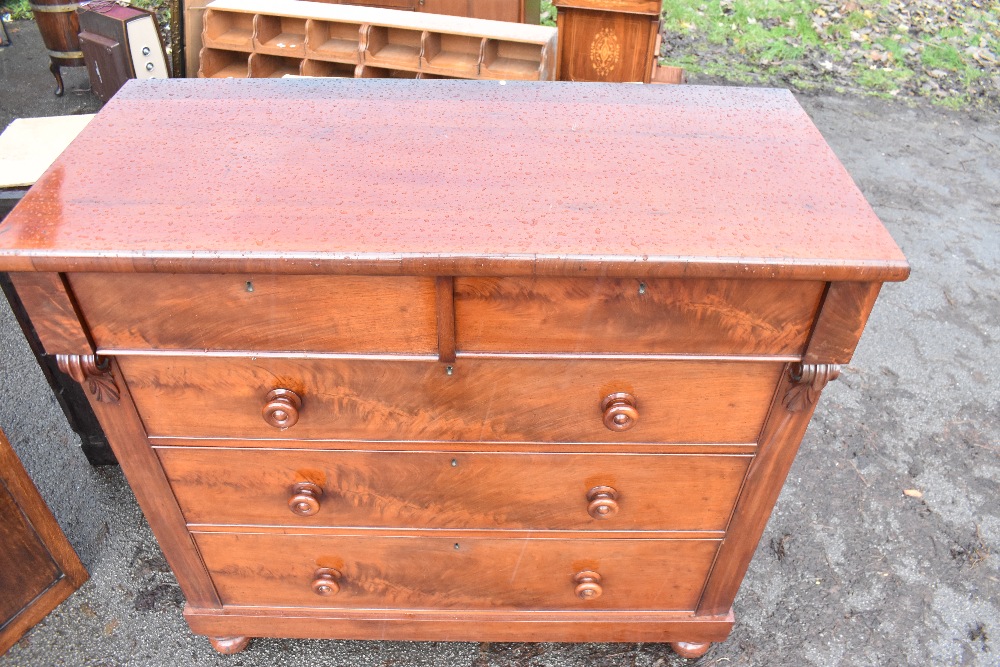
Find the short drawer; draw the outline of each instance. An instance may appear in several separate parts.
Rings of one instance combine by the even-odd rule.
[[[490,529],[659,530],[724,531],[751,457],[744,455],[539,454],[531,453],[326,451],[161,447],[156,451],[189,524],[388,527]]]
[[[653,539],[573,539],[523,535],[518,538],[495,538],[466,536],[292,535],[223,533],[194,533],[195,540],[224,605],[389,609],[622,609],[694,610],[719,544],[717,540]]]
[[[563,353],[665,353],[720,355],[744,354],[797,355],[803,352],[825,288],[824,282],[702,279],[634,279],[612,278],[509,277],[505,278],[457,278],[455,284],[456,340],[460,351]]]
[[[150,436],[366,440],[425,440],[547,442],[605,442],[756,443],[783,365],[775,362],[671,361],[596,359],[460,359],[451,366],[435,362],[370,360],[130,356],[118,358],[130,390]]]
[[[83,273],[69,275],[71,286],[98,347],[108,350],[143,350],[152,349],[280,351],[374,353],[436,353],[437,341],[434,279],[413,277],[198,274],[115,274]]]

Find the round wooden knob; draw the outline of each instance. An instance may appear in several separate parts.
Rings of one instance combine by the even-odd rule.
[[[262,412],[262,416],[267,423],[279,429],[284,430],[291,427],[298,421],[302,400],[294,391],[279,388],[271,391],[267,394]]]
[[[601,404],[604,424],[610,431],[624,431],[632,428],[639,418],[635,397],[627,393],[614,393],[604,398]]]
[[[600,486],[592,488],[587,494],[588,506],[588,511],[591,516],[596,519],[607,519],[617,514],[619,510],[619,506],[617,502],[618,493],[614,488],[607,486]]]
[[[292,488],[292,495],[288,501],[288,505],[291,511],[296,515],[305,517],[315,515],[320,509],[320,499],[323,494],[322,488],[315,484],[310,482],[302,482],[295,484]]]
[[[594,600],[601,596],[603,591],[600,583],[601,577],[598,573],[591,571],[583,571],[578,573],[573,577],[576,583],[575,592],[576,596],[583,600]]]
[[[342,575],[338,570],[330,568],[320,568],[316,570],[311,586],[313,590],[317,595],[324,596],[331,596],[337,594],[341,588],[339,582]]]

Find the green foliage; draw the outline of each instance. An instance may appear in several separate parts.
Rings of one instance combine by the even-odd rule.
[[[552,4],[551,0],[540,0],[540,24],[548,26],[555,27],[556,23],[557,9]]]
[[[19,20],[32,19],[33,15],[30,7],[29,0],[3,0],[0,5],[3,9],[3,13],[9,13],[12,20]]]

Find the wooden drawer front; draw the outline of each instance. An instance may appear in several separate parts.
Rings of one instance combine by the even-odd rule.
[[[673,280],[558,278],[459,278],[455,283],[456,338],[459,351],[566,353],[635,353],[746,354],[799,355],[803,351],[826,283],[801,281]]]
[[[783,365],[771,362],[478,359],[459,359],[449,376],[444,363],[409,361],[135,356],[118,358],[150,436],[380,440],[457,440],[461,441],[755,443]],[[289,389],[302,398],[296,424],[284,430],[269,425],[261,415],[270,390]],[[639,419],[629,431],[612,431],[604,425],[603,398],[619,391],[636,397]]]
[[[636,455],[325,451],[169,447],[156,450],[189,524],[411,527],[428,528],[645,530],[725,530],[751,456],[712,455]],[[305,499],[304,517],[291,510],[292,498]],[[317,491],[302,482],[316,484]]]
[[[434,278],[392,277],[159,274],[85,274],[71,274],[70,283],[98,346],[105,349],[166,349],[347,352],[364,353],[435,353],[437,344]]]
[[[713,540],[539,538],[536,534],[513,538],[399,536],[322,536],[221,533],[193,533],[224,605],[372,608],[509,609],[635,609],[694,610],[719,543]],[[600,574],[601,596],[586,601],[576,596],[574,576],[587,570]],[[340,573],[338,594],[319,596],[311,587],[319,568],[332,568]]]

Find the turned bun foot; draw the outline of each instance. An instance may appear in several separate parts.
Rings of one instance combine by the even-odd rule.
[[[220,654],[229,655],[235,654],[243,651],[248,645],[250,641],[250,637],[240,636],[234,637],[208,637],[209,641],[213,648]]]
[[[673,651],[681,657],[690,659],[699,658],[705,654],[711,646],[710,642],[699,643],[691,642],[671,642],[670,645]]]

